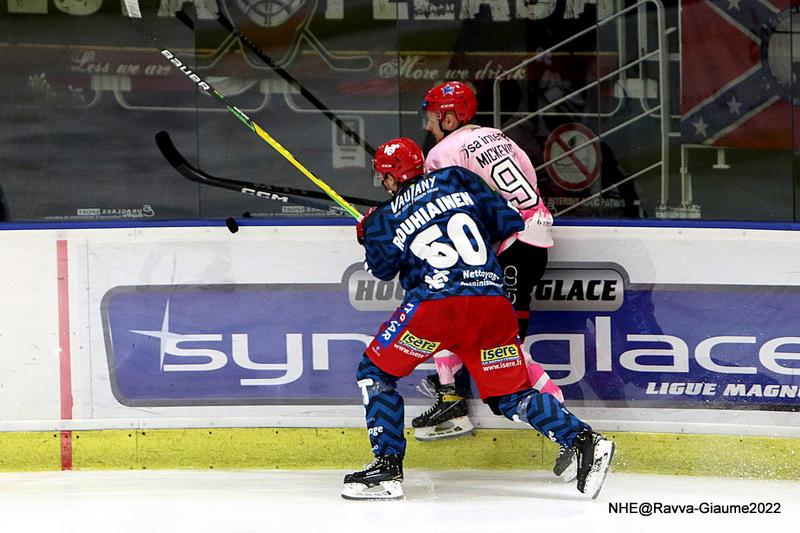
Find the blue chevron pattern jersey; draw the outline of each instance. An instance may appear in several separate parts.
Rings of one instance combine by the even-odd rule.
[[[485,295],[505,295],[500,265],[486,243],[494,243],[525,228],[520,213],[500,196],[485,185],[479,176],[462,167],[447,167],[419,177],[404,185],[391,200],[379,206],[363,223],[367,270],[380,279],[391,280],[399,273],[401,283],[406,292],[405,301],[433,300],[452,296]]]

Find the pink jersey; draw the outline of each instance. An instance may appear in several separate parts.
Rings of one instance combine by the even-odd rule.
[[[525,243],[544,248],[554,246],[551,231],[553,217],[539,196],[536,173],[526,153],[512,140],[499,130],[475,125],[466,125],[451,133],[430,150],[425,161],[425,171],[428,172],[449,166],[458,166],[466,168],[476,173],[494,190],[498,192],[523,214],[527,227],[521,232],[503,243],[500,250],[507,248],[516,238]]]

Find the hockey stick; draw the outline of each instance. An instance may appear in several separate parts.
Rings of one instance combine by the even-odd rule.
[[[160,51],[162,56],[168,60],[173,66],[182,72],[201,90],[207,94],[216,98],[237,118],[254,133],[266,142],[345,210],[349,214],[357,220],[361,220],[362,216],[360,212],[351,205],[325,183],[302,165],[293,155],[268,133],[218,91],[210,84],[190,69],[168,49],[161,47],[156,37],[145,32],[143,27],[140,27],[143,33],[149,37]],[[123,0],[128,16],[140,19],[141,26],[141,14],[137,0]]]
[[[273,59],[262,50],[226,17],[218,6],[219,13],[217,20],[228,32],[236,37],[249,49],[292,87],[299,91],[304,98],[320,111],[344,133],[360,146],[372,157],[375,153],[375,148],[370,145],[346,124],[312,93],[305,88],[300,82],[284,69],[277,65]],[[194,31],[194,22],[182,7],[174,16],[183,23]]]
[[[332,206],[304,199],[311,198],[326,200],[330,198],[323,192],[268,185],[214,176],[193,165],[178,151],[167,131],[159,131],[155,137],[156,143],[162,154],[171,166],[187,179],[198,183],[231,190],[269,200],[279,201],[283,203],[292,203],[323,210],[331,210],[340,214],[350,214],[336,206]],[[381,202],[364,198],[343,196],[344,199],[351,203],[369,206],[376,206]]]

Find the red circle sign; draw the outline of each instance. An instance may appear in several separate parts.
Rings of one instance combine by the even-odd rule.
[[[546,142],[544,154],[545,161],[549,162],[567,152],[590,141],[594,141],[547,166],[548,173],[559,186],[568,190],[579,190],[589,187],[597,178],[600,172],[601,164],[601,149],[596,135],[591,129],[580,123],[567,123],[559,126],[551,133]]]

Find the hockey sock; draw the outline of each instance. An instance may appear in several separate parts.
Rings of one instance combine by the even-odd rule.
[[[457,394],[466,398],[472,398],[471,378],[466,367],[462,366],[459,370],[454,373],[454,381]]]
[[[543,367],[534,361],[528,349],[524,346],[522,346],[523,353],[530,381],[533,388],[542,393],[548,393],[555,397],[559,402],[564,403],[564,396],[559,386],[554,383]]]
[[[433,356],[440,384],[443,385],[453,385],[456,379],[455,376],[457,372],[463,368],[463,363],[458,356],[446,350],[443,350]]]
[[[555,397],[559,402],[564,403],[564,398],[563,393],[558,385],[555,384],[545,370],[541,366],[536,363],[531,362],[527,366],[528,375],[534,389],[535,389],[542,393],[548,393]]]
[[[368,357],[364,356],[358,367],[357,374],[358,385],[361,389],[365,407],[366,421],[370,442],[374,456],[393,454],[404,455],[406,446],[406,441],[403,434],[404,426],[404,404],[402,396],[396,391],[397,378],[384,372],[373,363]]]
[[[506,395],[500,398],[498,406],[503,415],[512,420],[525,420],[535,429],[545,436],[561,445],[570,445],[578,432],[583,428],[589,426],[580,420],[566,409],[558,400],[549,394],[543,394],[531,389]]]

